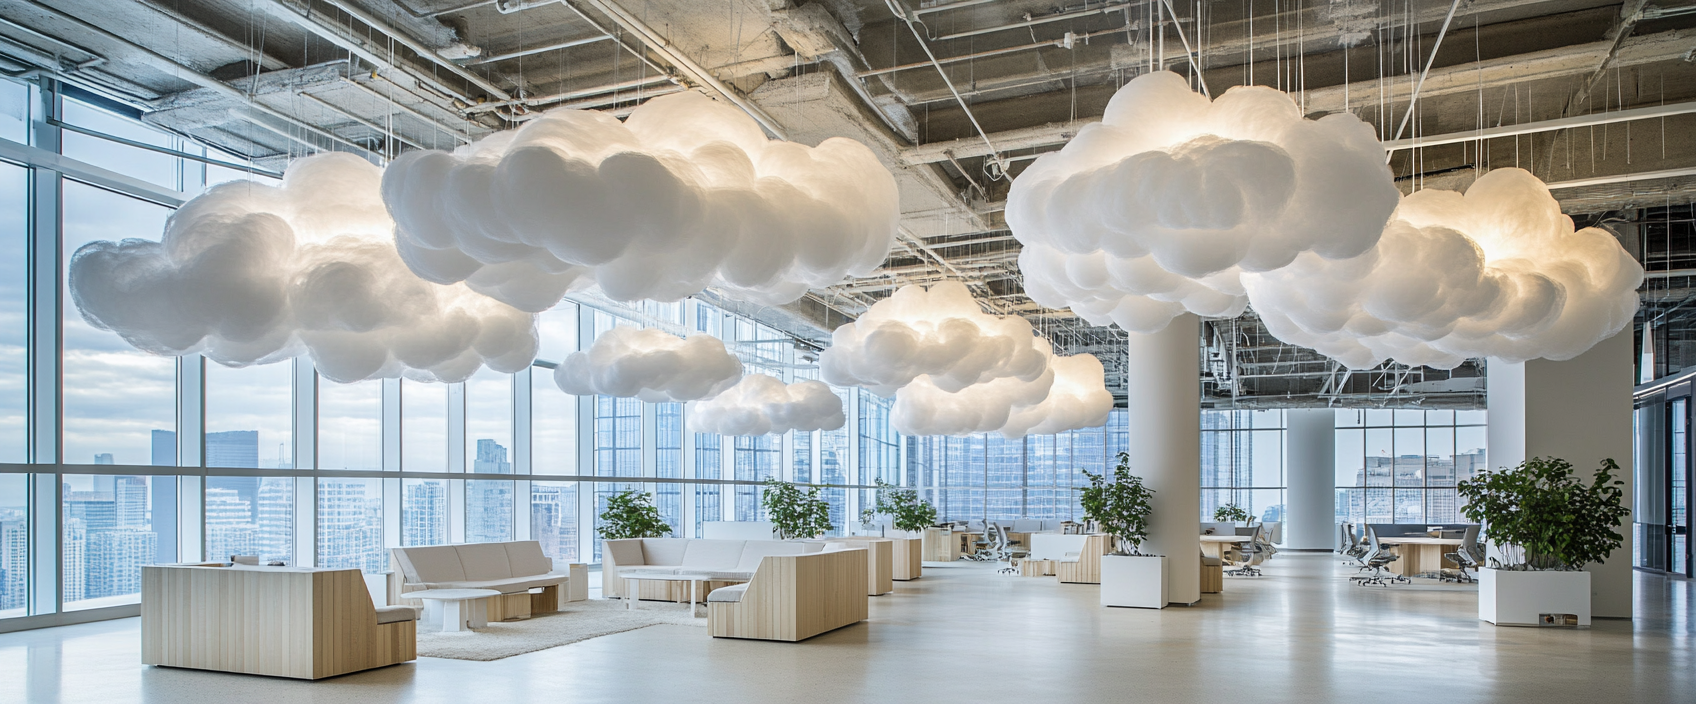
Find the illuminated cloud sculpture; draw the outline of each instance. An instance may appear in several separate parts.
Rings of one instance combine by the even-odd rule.
[[[1504,168],[1485,173],[1464,193],[1427,189],[1405,197],[1377,246],[1357,258],[1335,261],[1305,254],[1283,270],[1243,275],[1248,294],[1270,332],[1281,340],[1315,349],[1356,369],[1372,368],[1388,358],[1405,364],[1452,368],[1473,356],[1517,362],[1533,358],[1571,359],[1632,323],[1644,270],[1610,233],[1594,227],[1576,231],[1543,182],[1522,169]]]
[[[835,329],[831,346],[820,354],[820,370],[823,380],[839,386],[860,386],[885,396],[925,375],[932,384],[946,392],[1010,376],[1030,383],[1046,371],[1050,348],[1023,318],[984,314],[964,284],[946,280],[926,288],[909,284],[873,306],[854,322]]]
[[[431,381],[460,382],[484,366],[511,373],[529,366],[538,346],[533,316],[458,285],[440,285],[417,278],[396,254],[390,221],[379,195],[380,169],[347,154],[325,154],[295,161],[278,187],[242,182],[218,185],[188,202],[169,219],[161,242],[132,239],[88,243],[74,254],[68,270],[71,298],[90,325],[115,332],[139,349],[164,356],[200,352],[226,367],[261,364],[309,353],[320,374],[336,382],[400,376]]]
[[[1133,332],[1157,332],[1183,312],[1222,317],[1241,314],[1247,302],[1238,274],[1279,269],[1307,251],[1329,260],[1356,257],[1376,243],[1399,196],[1372,128],[1346,112],[1308,121],[1288,95],[1267,87],[1235,87],[1213,101],[1191,90],[1184,78],[1167,71],[1134,78],[1111,99],[1101,123],[1087,125],[1063,150],[1039,158],[1012,183],[1006,214],[1011,231],[1024,246],[1019,262],[1028,296],[1045,307],[1070,308],[1095,325],[1114,323]]]
[[[574,395],[602,395],[637,398],[648,403],[691,401],[711,397],[731,387],[743,374],[742,361],[726,350],[722,341],[710,335],[696,334],[681,338],[657,329],[619,326],[600,334],[588,350],[572,353],[554,369],[554,380],[561,390]]]
[[[925,376],[897,392],[891,416],[892,424],[899,432],[916,435],[962,435],[994,431],[1008,438],[1019,438],[1029,434],[1049,434],[1105,424],[1114,399],[1105,387],[1103,365],[1092,355],[1082,354],[1068,357],[1050,357],[1049,368],[1039,380],[1028,382],[1008,377],[967,387],[954,394],[940,390]]]
[[[766,374],[750,374],[727,390],[710,399],[691,403],[687,411],[688,424],[691,432],[731,435],[755,435],[780,434],[792,431],[836,430],[844,426],[846,421],[842,401],[825,383],[809,380],[788,384]]]
[[[961,435],[993,431],[1012,437],[1102,425],[1113,402],[1105,387],[1101,363],[1092,356],[1054,357],[1049,341],[1037,336],[1024,318],[985,314],[962,282],[944,281],[925,288],[911,284],[875,304],[855,322],[836,329],[831,346],[820,354],[820,376],[837,386],[858,386],[885,396],[895,394],[892,423],[899,432],[917,435]]]
[[[836,137],[813,147],[767,139],[757,124],[742,112],[691,91],[648,100],[623,122],[603,112],[564,109],[552,111],[514,131],[498,133],[454,152],[418,151],[397,157],[384,175],[383,197],[398,224],[396,240],[403,257],[418,275],[441,284],[459,282],[525,310],[540,311],[555,305],[565,292],[595,283],[613,300],[678,300],[712,286],[736,298],[769,305],[793,301],[809,289],[868,274],[882,263],[895,235],[900,211],[894,178],[864,145]]]

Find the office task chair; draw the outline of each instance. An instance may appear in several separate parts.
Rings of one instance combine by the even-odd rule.
[[[1342,527],[1342,533],[1340,537],[1346,547],[1341,550],[1345,564],[1351,564],[1358,567],[1366,567],[1363,559],[1369,550],[1364,534],[1357,534],[1355,523],[1344,523]]]
[[[1277,552],[1268,539],[1268,534],[1263,523],[1255,526],[1248,542],[1240,545],[1238,567],[1224,573],[1233,576],[1261,576],[1261,572],[1257,566],[1263,563]]]
[[[1006,524],[996,524],[995,529],[998,536],[998,554],[995,561],[1008,563],[1006,566],[997,571],[1004,574],[1018,574],[1017,561],[1028,557],[1029,551],[1025,546],[1017,544],[1010,538],[1010,527]]]
[[[974,544],[974,552],[967,556],[968,560],[981,562],[988,561],[995,561],[997,553],[997,538],[993,525],[986,522],[979,533],[980,536]]]
[[[1484,559],[1484,551],[1478,540],[1480,527],[1475,525],[1465,529],[1462,539],[1463,543],[1455,552],[1444,554],[1445,558],[1457,564],[1457,569],[1443,569],[1441,573],[1441,581],[1451,581],[1459,583],[1472,583],[1477,580],[1468,571],[1469,567],[1476,570]]]
[[[1410,579],[1404,576],[1387,573],[1385,567],[1390,563],[1398,560],[1400,556],[1385,548],[1379,541],[1374,528],[1370,526],[1366,527],[1365,541],[1368,549],[1361,559],[1361,571],[1372,571],[1369,575],[1352,577],[1349,579],[1360,585],[1373,585],[1387,587],[1394,583],[1411,583]]]

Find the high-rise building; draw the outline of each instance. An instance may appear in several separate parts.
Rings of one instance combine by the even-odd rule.
[[[465,542],[497,542],[511,539],[513,523],[513,483],[508,481],[489,481],[467,480],[466,485]],[[511,474],[512,469],[507,457],[507,448],[492,439],[479,439],[476,444],[476,453],[472,468],[475,473]]]
[[[84,600],[86,591],[85,586],[87,569],[86,550],[86,532],[82,519],[65,516],[62,523],[61,540],[61,599],[66,602],[74,602]]]
[[[405,484],[402,509],[402,544],[406,546],[426,546],[446,543],[447,503],[445,483],[440,481],[416,481]]]
[[[267,477],[262,480],[259,491],[258,518],[258,528],[255,549],[263,562],[294,563],[294,479],[286,477]]]
[[[151,464],[155,466],[173,466],[177,464],[176,432],[156,429],[151,431]]]
[[[28,521],[22,511],[0,511],[0,535],[0,611],[26,607],[28,566]]]
[[[338,568],[358,568],[370,574],[387,570],[387,556],[382,544],[381,507],[380,492],[371,492],[365,479],[321,479],[318,484],[317,527],[318,562],[321,567]]]
[[[151,531],[128,527],[108,530],[88,531],[86,538],[85,598],[89,599],[136,594],[141,592],[141,566],[153,563],[156,550],[156,535]]]
[[[205,467],[244,468],[258,468],[258,430],[253,430],[212,432],[205,435]]]
[[[99,465],[111,465],[115,464],[113,453],[97,453],[94,457],[94,464]]]
[[[212,560],[224,560],[236,555],[256,555],[256,525],[250,504],[235,489],[209,487],[205,490],[204,499],[206,542],[206,557]]]

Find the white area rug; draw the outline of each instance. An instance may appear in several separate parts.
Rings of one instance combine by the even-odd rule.
[[[423,632],[418,633],[417,651],[419,656],[479,661],[490,661],[655,625],[668,624],[705,628],[708,619],[692,617],[684,605],[665,602],[638,602],[634,611],[627,610],[623,600],[592,600],[573,603],[560,612],[539,616],[526,620],[491,623],[474,631],[457,633]]]

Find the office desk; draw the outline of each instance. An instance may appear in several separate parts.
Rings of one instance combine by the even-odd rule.
[[[1452,552],[1463,543],[1463,539],[1455,538],[1438,538],[1422,536],[1395,536],[1391,537],[1379,536],[1379,542],[1401,557],[1385,566],[1393,573],[1409,577],[1438,572],[1445,567],[1458,567],[1454,563],[1444,558],[1445,553]]]
[[[941,562],[952,562],[958,560],[960,556],[958,540],[949,529],[936,527],[925,528],[923,535],[922,557],[924,561]]]
[[[1202,554],[1212,557],[1224,558],[1224,554],[1229,551],[1232,546],[1248,543],[1252,540],[1252,536],[1218,535],[1199,535]]]

